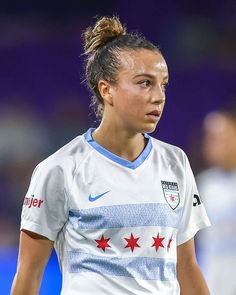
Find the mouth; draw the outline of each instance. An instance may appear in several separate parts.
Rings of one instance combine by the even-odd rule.
[[[161,112],[156,110],[151,112],[145,115],[152,120],[157,121],[159,118],[160,120]]]

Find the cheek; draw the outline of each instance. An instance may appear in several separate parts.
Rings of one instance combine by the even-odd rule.
[[[144,104],[144,98],[139,95],[134,91],[133,92],[131,88],[130,90],[125,90],[121,92],[118,98],[119,102],[118,100],[117,106],[119,109],[126,113],[138,114],[139,111],[140,113],[140,108],[141,106],[141,109]]]
[[[131,96],[133,97],[128,97],[126,101],[125,108],[126,113],[130,114],[130,116],[137,117],[139,117],[141,115],[145,108],[145,105],[143,97],[135,96]]]
[[[121,117],[126,116],[126,120],[129,116],[129,118],[135,118],[140,116],[145,108],[146,101],[148,100],[147,94],[146,94],[142,91],[140,91],[140,88],[136,85],[131,84],[127,83],[122,83],[117,90],[116,94],[115,95],[116,110],[119,112]]]

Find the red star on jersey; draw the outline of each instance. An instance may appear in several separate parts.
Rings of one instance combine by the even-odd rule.
[[[97,243],[98,244],[97,247],[100,248],[105,252],[105,251],[107,247],[111,247],[108,243],[108,242],[110,239],[111,238],[106,238],[106,240],[102,234],[102,236],[100,240],[95,240]]]
[[[175,196],[174,195],[170,195],[170,201],[173,202],[175,201]]]
[[[128,242],[127,245],[124,247],[126,248],[130,247],[133,253],[134,248],[136,247],[140,247],[137,242],[138,241],[140,237],[136,238],[135,239],[133,235],[131,232],[130,238],[123,238]]]
[[[171,238],[169,240],[167,247],[167,251],[169,252],[170,247],[173,240],[171,236]]]
[[[156,238],[155,237],[151,237],[154,239],[154,242],[152,246],[153,248],[155,245],[156,251],[157,252],[159,247],[160,247],[164,248],[164,244],[163,246],[162,241],[166,238],[162,237],[163,238],[159,237],[159,232]]]

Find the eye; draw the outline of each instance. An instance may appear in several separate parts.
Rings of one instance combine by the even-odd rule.
[[[168,86],[168,82],[162,84],[162,88],[163,92],[166,92]]]
[[[137,83],[139,84],[143,87],[146,88],[150,86],[151,85],[151,81],[146,79],[147,80],[143,80]]]

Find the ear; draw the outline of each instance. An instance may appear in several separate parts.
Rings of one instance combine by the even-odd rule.
[[[98,83],[98,89],[100,94],[104,100],[104,105],[106,101],[109,105],[113,105],[113,99],[111,93],[111,86],[108,82],[104,80],[100,80]]]

